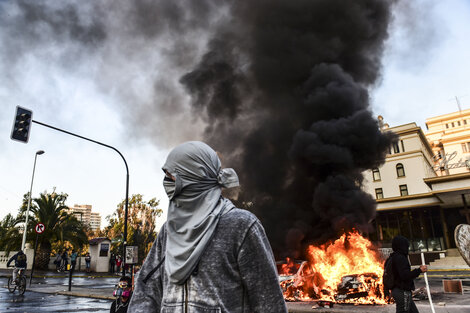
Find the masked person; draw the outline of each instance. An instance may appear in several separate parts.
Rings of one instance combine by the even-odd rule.
[[[238,177],[233,169],[222,169],[220,161],[215,151],[207,145],[201,142],[192,141],[181,144],[171,151],[163,167],[166,174],[163,184],[169,198],[168,217],[136,278],[134,294],[130,304],[130,311],[138,313],[161,312],[218,312],[222,313],[255,312],[288,313],[280,287],[276,267],[271,248],[262,226],[257,218],[248,211],[238,209],[228,200],[221,196],[221,187],[238,187]]]
[[[392,292],[392,296],[396,304],[396,313],[417,313],[419,312],[412,298],[412,292],[415,288],[414,281],[420,274],[427,271],[427,265],[421,265],[418,269],[411,270],[410,262],[408,258],[409,248],[409,242],[404,236],[395,236],[392,241],[392,247],[393,251],[391,258],[394,281]]]
[[[128,311],[128,307],[130,302],[130,298],[132,297],[132,279],[127,276],[122,276],[118,284],[118,288],[114,292],[114,296],[117,298],[113,302],[111,306],[110,313],[125,313]]]

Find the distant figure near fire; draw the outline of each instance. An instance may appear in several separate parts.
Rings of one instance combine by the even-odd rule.
[[[394,282],[394,287],[392,291],[392,296],[395,300],[397,313],[417,313],[419,312],[412,298],[412,293],[411,291],[415,289],[414,280],[416,278],[422,273],[427,272],[427,265],[422,265],[416,269],[412,270],[408,258],[409,246],[409,242],[404,236],[396,236],[392,241],[392,247],[393,251],[392,258],[392,263]]]
[[[238,209],[227,199],[221,196],[221,187],[229,188],[238,186],[238,177],[233,169],[222,169],[220,161],[215,151],[204,143],[194,141],[181,144],[171,151],[163,167],[165,174],[163,185],[169,197],[168,217],[136,278],[136,286],[130,305],[129,311],[138,313],[159,312],[219,312],[223,313],[254,312],[287,313],[287,309],[280,287],[275,263],[271,248],[262,226],[257,218],[248,211]]]

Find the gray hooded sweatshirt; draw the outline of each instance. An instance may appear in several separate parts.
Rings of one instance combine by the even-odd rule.
[[[189,209],[185,205],[185,185],[190,175],[192,185],[196,180],[197,172],[188,169],[208,166],[206,160],[213,159],[213,166],[201,172],[208,173],[211,179],[218,177],[219,185],[223,186],[225,179],[219,179],[224,172],[219,166],[220,162],[211,148],[200,142],[191,142],[178,146],[168,157],[187,155],[193,160],[204,160],[204,162],[197,161],[196,166],[185,164],[183,169],[177,165],[188,160],[185,156],[182,161],[168,160],[163,169],[176,177],[176,193],[172,192],[170,199],[170,210],[174,211],[175,220],[169,215],[169,220],[164,224],[141,269],[136,277],[135,288],[128,312],[148,313],[152,312],[179,313],[249,313],[253,312],[288,313],[279,284],[278,276],[271,248],[262,226],[257,218],[248,211],[236,209],[222,197],[214,203],[215,207],[226,207],[220,210],[209,210],[199,209],[193,214],[202,214],[201,220],[205,221],[209,219],[211,223],[203,223],[192,225],[189,232],[186,228],[192,223],[190,219],[180,225],[173,223],[171,232],[168,231],[169,224],[189,215],[179,213],[178,208]],[[213,225],[213,220],[217,221],[208,240],[202,240],[195,227],[206,224]],[[164,267],[168,266],[166,258],[170,258],[191,269],[189,274],[177,275],[182,271]],[[192,251],[201,251],[195,265],[191,260]],[[186,248],[182,249],[175,239],[180,236]],[[199,243],[203,243],[205,248],[199,249]],[[176,237],[169,241],[170,234]],[[197,235],[188,236],[191,232]],[[185,255],[189,261],[184,261]],[[184,277],[183,282],[178,277]]]

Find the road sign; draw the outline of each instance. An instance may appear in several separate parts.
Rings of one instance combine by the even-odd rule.
[[[36,233],[40,234],[44,232],[45,228],[44,224],[40,223],[38,223],[35,227],[35,229]]]
[[[126,250],[125,261],[126,264],[137,264],[138,262],[138,247],[136,246],[126,246]]]

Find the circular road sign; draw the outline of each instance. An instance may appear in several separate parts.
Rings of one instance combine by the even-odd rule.
[[[44,224],[40,223],[38,223],[35,227],[35,229],[36,233],[40,234],[44,232],[45,228]]]

